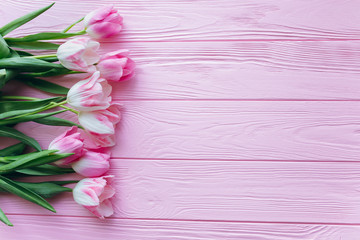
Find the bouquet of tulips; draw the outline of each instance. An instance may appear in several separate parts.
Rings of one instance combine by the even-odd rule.
[[[115,126],[120,120],[121,104],[111,101],[112,84],[129,79],[133,76],[135,64],[129,57],[129,50],[121,49],[101,55],[99,54],[100,40],[118,34],[122,28],[122,18],[117,10],[112,6],[106,6],[91,12],[62,31],[56,32],[44,32],[18,37],[6,37],[9,33],[43,13],[54,5],[53,4],[28,14],[11,22],[0,28],[0,89],[18,81],[52,95],[47,98],[36,98],[29,96],[14,96],[8,93],[0,92],[0,134],[2,141],[6,143],[8,138],[15,138],[19,143],[0,149],[0,191],[14,194],[54,212],[55,210],[46,199],[63,192],[72,192],[75,201],[100,218],[111,216],[114,212],[111,200],[115,193],[111,183],[113,176],[107,175],[110,165],[111,147],[115,145]],[[54,139],[43,149],[34,137],[25,134],[17,129],[17,124],[29,121],[46,125],[67,127],[66,131]],[[29,176],[33,180],[38,176],[52,176],[74,172],[84,177],[82,180],[37,182],[19,181],[19,177],[23,178]],[[80,74],[87,76],[69,89],[48,80],[55,75]],[[77,115],[77,122],[61,118],[55,115],[68,111]],[[0,208],[0,220],[11,227],[12,225],[4,212]],[[76,24],[83,24],[82,31],[69,32]],[[76,183],[74,189],[63,186],[72,183]],[[45,51],[50,54],[37,54],[38,50]]]

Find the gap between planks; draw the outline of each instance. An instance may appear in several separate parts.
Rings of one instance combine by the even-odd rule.
[[[232,223],[255,224],[287,224],[292,225],[290,224],[299,225],[316,225],[339,226],[360,226],[360,223],[342,223],[320,222],[303,222],[281,221],[246,221],[228,220],[194,219],[178,219],[156,218],[129,218],[113,217],[109,217],[105,219],[112,220],[110,219],[119,220],[127,220],[150,221],[160,221],[183,222],[198,222],[221,223]],[[46,217],[51,217],[78,218],[92,219],[96,219],[96,217],[92,216],[71,215],[57,214],[52,216],[44,214],[28,214],[6,213],[7,216],[23,216]]]

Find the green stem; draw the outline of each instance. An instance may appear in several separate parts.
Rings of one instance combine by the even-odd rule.
[[[74,109],[68,107],[64,105],[59,105],[59,107],[61,107],[74,113],[78,115],[80,113]]]
[[[82,21],[83,21],[84,17],[80,19],[75,22],[62,31],[62,33],[66,33],[67,32],[78,23]]]
[[[2,96],[1,99],[14,100],[41,100],[38,98],[28,97],[24,96]]]
[[[36,111],[20,115],[7,119],[10,120],[22,117],[31,115],[41,112],[57,107],[61,105],[63,105],[67,103],[67,100],[65,100],[59,103],[52,102]]]
[[[23,58],[32,58],[39,59],[48,58],[57,57],[57,55],[55,54],[51,54],[47,55],[41,55],[27,56]]]

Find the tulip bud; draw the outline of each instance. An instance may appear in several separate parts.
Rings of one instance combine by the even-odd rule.
[[[86,151],[84,155],[77,161],[72,164],[72,168],[79,174],[85,177],[98,177],[103,175],[109,170],[110,166],[109,162],[110,158],[110,154],[105,152],[103,149],[99,149],[95,151],[94,150],[90,150]]]
[[[91,39],[87,37],[80,37],[69,40],[60,46],[57,51],[57,56],[61,64],[65,67],[71,70],[77,71],[88,72],[94,72],[96,69],[94,64],[98,62],[100,58],[97,52],[100,46],[98,42]]]
[[[120,109],[122,105],[113,103],[110,107],[104,110],[93,111],[91,112],[80,112],[78,119],[80,123],[90,135],[90,139],[91,138],[96,147],[109,147],[115,145],[115,140],[114,136],[115,132],[115,125],[120,121],[121,117]]]
[[[49,145],[48,149],[51,150],[58,150],[58,153],[74,153],[74,154],[66,158],[56,161],[55,164],[61,166],[65,166],[73,162],[83,155],[84,152],[83,147],[84,144],[79,132],[76,126],[73,126],[68,130],[64,133],[54,139]]]
[[[129,50],[124,49],[113,52],[108,53],[101,57],[100,61],[97,65],[97,68],[100,72],[102,77],[109,81],[117,81],[115,82],[124,81],[129,79],[134,76],[135,62],[128,57],[129,53]]]
[[[84,17],[84,24],[86,31],[91,37],[96,38],[107,38],[112,36],[120,32],[122,28],[122,24],[123,20],[118,11],[111,6],[106,6],[95,10],[91,12]]]
[[[70,88],[69,93],[68,91],[67,98],[68,104],[78,110],[83,111],[92,111],[96,110],[105,109],[110,106],[111,97],[110,95],[112,88],[106,81],[106,80],[100,77],[100,72],[95,72],[92,76],[88,78],[78,82]]]
[[[105,176],[97,178],[86,178],[78,182],[73,191],[73,196],[75,201],[79,204],[83,206],[95,215],[100,218],[108,217],[113,214],[113,207],[110,198],[114,197],[115,191],[109,184],[109,181],[114,177],[110,175],[111,176]]]

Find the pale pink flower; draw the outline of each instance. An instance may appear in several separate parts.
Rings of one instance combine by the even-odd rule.
[[[110,94],[112,89],[112,87],[108,84],[106,80],[100,77],[100,74],[97,70],[92,76],[88,78],[78,82],[71,87],[67,95],[67,100],[68,104],[78,110],[83,111],[92,111],[96,110],[105,109],[110,106],[111,98]]]
[[[108,53],[102,56],[98,64],[97,63],[97,68],[100,72],[102,77],[109,81],[117,81],[115,82],[124,81],[129,79],[134,76],[135,62],[128,57],[129,53],[129,50],[124,49]]]
[[[96,63],[99,61],[100,57],[97,52],[100,46],[98,42],[91,39],[87,37],[80,37],[69,40],[60,46],[57,51],[57,56],[62,65],[70,70],[86,72],[94,72],[96,69],[94,65]]]
[[[122,28],[123,20],[118,11],[112,6],[105,6],[91,12],[85,16],[84,20],[84,24],[86,31],[91,37],[98,38],[107,38],[112,36],[120,32]]]
[[[95,178],[86,178],[79,181],[73,190],[73,196],[75,201],[79,204],[83,206],[95,215],[100,218],[108,217],[113,214],[113,207],[110,198],[114,197],[115,191],[109,184],[110,180],[114,177],[110,175],[111,176],[106,176]]]
[[[79,174],[85,177],[98,177],[103,175],[109,170],[110,166],[109,162],[110,158],[110,154],[106,151],[103,149],[99,149],[97,150],[87,150],[81,158],[77,161],[72,164],[72,168]]]
[[[66,158],[56,161],[55,164],[61,166],[65,166],[75,161],[80,157],[82,156],[84,152],[83,147],[84,145],[83,140],[80,136],[80,134],[76,126],[73,126],[68,130],[64,133],[54,139],[49,145],[48,149],[51,150],[58,150],[57,154],[58,153],[74,153],[74,154]]]
[[[116,124],[120,121],[121,117],[120,109],[122,108],[120,104],[113,103],[110,107],[104,110],[93,111],[89,112],[80,112],[78,118],[79,122],[90,135],[90,139],[91,138],[96,147],[109,147],[115,145],[115,128]]]

